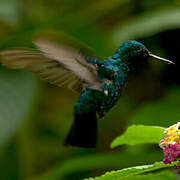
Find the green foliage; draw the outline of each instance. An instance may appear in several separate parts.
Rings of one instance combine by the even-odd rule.
[[[139,38],[143,36],[144,37],[152,35],[159,32],[171,29],[179,28],[180,26],[179,15],[180,17],[180,8],[178,7],[176,8],[166,9],[160,10],[153,12],[145,13],[140,15],[136,17],[134,17],[126,21],[123,25],[121,24],[119,28],[116,28],[116,29],[113,36],[116,43],[118,44],[129,39],[135,39]]]
[[[169,171],[163,171],[159,173],[151,173],[143,175],[130,177],[124,179],[127,180],[166,180],[164,179],[169,180],[175,180],[177,179],[175,174]]]
[[[0,19],[5,21],[11,24],[16,24],[18,19],[18,5],[15,1],[11,0],[1,0],[0,9]]]
[[[146,103],[136,111],[136,113],[130,118],[130,122],[134,124],[141,124],[143,123],[145,125],[152,125],[167,127],[179,121],[180,117],[179,111],[180,103],[179,99],[180,97],[180,89],[176,87],[171,89],[166,93],[166,94],[164,98],[159,100],[147,103]]]
[[[11,71],[0,68],[0,143],[1,149],[3,144],[8,141],[11,136],[19,129],[27,118],[27,115],[30,115],[32,106],[33,106],[37,89],[36,86],[36,82],[34,78],[28,73],[25,72]]]
[[[126,144],[129,145],[133,145],[147,143],[154,143],[158,144],[160,141],[160,140],[164,138],[163,132],[165,128],[153,126],[134,125],[133,125],[129,127],[128,128],[124,134],[118,137],[112,142],[111,147],[112,148],[116,147],[120,145]]]
[[[55,166],[57,167],[55,167],[46,173],[42,174],[42,175],[35,178],[34,180],[39,180],[43,179],[44,180],[49,179],[53,180],[62,179],[62,178],[75,173],[80,172],[97,170],[110,169],[113,167],[113,169],[119,169],[124,167],[135,166],[138,164],[152,163],[156,160],[161,160],[160,153],[156,151],[146,150],[146,151],[141,147],[135,147],[135,150],[131,151],[132,150],[127,151],[129,150],[113,153],[99,153],[91,155],[87,155],[79,157],[75,157],[68,160],[63,163],[60,163]],[[120,163],[123,162],[123,165]],[[148,157],[147,155],[148,152]]]
[[[169,167],[171,167],[176,163],[173,163],[169,165],[165,165],[161,162],[157,162],[151,165],[138,166],[136,167],[128,168],[120,170],[108,172],[101,176],[100,177],[90,178],[87,180],[111,180],[128,179],[130,176],[130,179],[133,175],[133,179],[135,175],[138,175],[157,170]]]

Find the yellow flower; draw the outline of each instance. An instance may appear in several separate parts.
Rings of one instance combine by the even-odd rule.
[[[169,142],[170,142],[172,138],[168,137],[166,137],[163,143],[165,145],[169,144]]]
[[[160,143],[159,146],[162,148],[166,146],[168,144],[170,144],[168,143],[172,140],[168,137],[164,138]]]
[[[178,131],[178,129],[180,126],[180,122],[178,122],[178,123],[173,125],[168,128],[165,129],[164,133],[169,134],[173,133],[177,131]]]
[[[179,133],[175,132],[173,133],[171,133],[169,137],[170,141],[175,142],[179,137]]]
[[[180,136],[180,132],[178,129],[178,132],[175,132],[170,134],[166,137],[164,139],[160,144],[160,147],[164,147],[169,144],[175,144],[178,139]]]

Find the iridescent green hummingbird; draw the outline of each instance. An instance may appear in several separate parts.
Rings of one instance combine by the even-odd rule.
[[[77,50],[77,49],[64,43],[58,43],[52,40],[44,38],[39,38],[33,42],[36,45],[37,49],[20,48],[11,48],[0,51],[0,60],[5,67],[13,69],[26,69],[31,72],[37,74],[42,79],[57,86],[63,87],[67,87],[81,94],[80,95],[74,109],[74,122],[67,137],[65,144],[79,147],[92,148],[96,146],[97,134],[97,119],[101,118],[114,106],[121,96],[123,88],[127,81],[129,75],[137,66],[141,61],[146,61],[151,57],[161,60],[168,63],[174,64],[172,61],[153,55],[144,45],[134,40],[125,42],[117,49],[114,55],[104,60],[99,59]]]

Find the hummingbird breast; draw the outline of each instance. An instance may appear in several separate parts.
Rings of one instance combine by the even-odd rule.
[[[104,97],[99,111],[98,112],[99,115],[102,116],[112,108],[120,98],[120,97],[122,93],[123,88],[125,85],[127,81],[128,77],[128,67],[124,64],[123,63],[121,64],[115,68],[112,68],[115,70],[113,74],[113,78],[110,80],[105,80],[104,86],[103,87]]]
[[[98,72],[99,77],[104,83],[101,88],[100,90],[93,89],[86,87],[85,90],[82,90],[79,98],[78,101],[75,106],[75,115],[77,114],[93,112],[97,114],[100,118],[104,116],[106,112],[108,112],[116,103],[119,99],[122,93],[122,90],[127,80],[128,76],[127,69],[125,65],[123,64],[117,66],[110,61],[106,61],[103,66],[100,66],[100,68]]]
[[[103,89],[100,91],[92,89],[86,88],[86,90],[81,92],[81,94],[75,106],[75,115],[78,114],[85,114],[91,112],[95,112],[100,118],[104,116],[106,112],[108,112],[115,104],[119,99],[121,94],[121,90],[116,88],[115,88],[113,83],[109,84],[106,84],[105,82]]]
[[[104,93],[104,97],[102,101],[101,106],[98,112],[99,116],[101,117],[113,107],[119,99],[121,95],[122,91],[122,87],[121,89],[120,87],[115,85],[116,84],[112,81],[111,83],[107,82],[109,83],[104,83],[103,91]]]

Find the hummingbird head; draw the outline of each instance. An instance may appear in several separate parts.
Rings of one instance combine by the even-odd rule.
[[[124,42],[117,51],[116,53],[120,55],[118,56],[124,60],[122,61],[126,61],[129,65],[134,65],[139,64],[139,62],[145,61],[152,57],[159,60],[163,61],[170,64],[175,64],[172,61],[162,58],[152,54],[144,45],[134,40],[129,41],[125,42]]]

